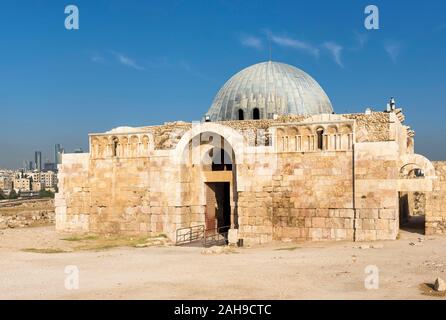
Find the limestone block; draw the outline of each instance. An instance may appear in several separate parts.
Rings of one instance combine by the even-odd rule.
[[[379,218],[382,219],[397,219],[398,215],[398,214],[396,209],[379,209]]]
[[[310,231],[310,238],[313,240],[318,241],[323,239],[323,229],[321,228],[311,228]]]
[[[378,219],[379,215],[379,210],[377,209],[368,209],[364,208],[364,209],[357,210],[357,214],[359,218],[372,219]]]
[[[238,238],[238,229],[230,229],[228,232],[228,242],[233,245],[237,244]]]
[[[326,218],[317,217],[313,217],[315,218],[312,218],[312,228],[325,228],[326,226]]]

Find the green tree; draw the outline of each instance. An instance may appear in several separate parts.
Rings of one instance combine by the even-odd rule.
[[[9,199],[17,199],[18,197],[18,195],[14,189],[12,189],[9,195]]]
[[[41,190],[39,193],[39,197],[44,198],[54,198],[54,193],[50,191],[45,190]]]
[[[4,200],[6,198],[2,189],[0,189],[0,200]]]

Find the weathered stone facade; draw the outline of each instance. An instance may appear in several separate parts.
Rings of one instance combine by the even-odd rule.
[[[446,161],[437,161],[433,162],[436,172],[437,179],[434,183],[433,192],[426,194],[426,234],[432,235],[435,234],[446,234]]]
[[[445,198],[446,163],[435,163],[436,168],[425,158],[413,153],[413,132],[402,124],[404,117],[399,109],[388,112],[374,112],[363,114],[300,116],[280,116],[275,119],[189,123],[180,122],[141,128],[118,128],[106,133],[90,135],[90,154],[64,154],[59,176],[59,192],[56,196],[56,228],[64,231],[137,234],[153,232],[164,232],[173,240],[177,229],[194,226],[221,226],[221,222],[209,223],[209,217],[216,219],[216,200],[210,201],[209,190],[222,190],[220,183],[230,184],[227,219],[232,230],[237,230],[237,237],[248,243],[263,243],[279,239],[306,240],[372,240],[395,239],[399,228],[399,194],[406,192],[426,192],[427,229],[429,233],[444,232],[446,223]],[[224,168],[215,161],[220,153],[224,155]]]

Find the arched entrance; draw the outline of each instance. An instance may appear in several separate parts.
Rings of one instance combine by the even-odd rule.
[[[174,153],[181,166],[181,176],[183,192],[181,194],[181,204],[190,207],[191,211],[190,219],[185,219],[181,226],[188,227],[202,225],[210,233],[227,233],[229,229],[238,229],[239,224],[237,210],[238,197],[237,182],[237,162],[242,161],[243,153],[246,143],[242,135],[232,128],[213,123],[202,123],[195,126],[181,138]]]
[[[216,229],[220,232],[226,232],[232,227],[237,226],[236,215],[231,213],[231,185],[235,184],[233,168],[234,168],[233,158],[232,154],[230,155],[223,148],[215,147],[209,151],[209,156],[212,160],[212,163],[209,170],[205,171],[206,181],[206,229],[211,230]],[[232,198],[234,198],[234,194],[232,194]],[[209,168],[208,166],[205,170]]]
[[[426,215],[428,214],[427,195],[431,193],[433,188],[432,183],[435,178],[435,170],[429,160],[417,154],[411,154],[403,157],[399,173],[399,224],[400,229],[421,234],[425,234],[425,227]]]

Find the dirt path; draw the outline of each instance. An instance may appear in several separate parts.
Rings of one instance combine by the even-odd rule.
[[[413,233],[403,232],[400,241],[372,243],[379,248],[359,249],[360,243],[316,243],[290,244],[278,243],[264,247],[237,250],[238,253],[217,255],[203,255],[200,248],[157,247],[141,248],[117,248],[99,252],[87,251],[48,254],[23,252],[23,248],[45,246],[69,248],[69,244],[60,239],[65,236],[56,233],[52,227],[0,230],[0,299],[208,299],[445,299],[445,297],[434,297],[423,295],[419,286],[423,283],[431,283],[438,275],[446,280],[446,237],[426,237]],[[368,290],[364,288],[365,268],[369,265],[376,265],[379,269],[379,290]],[[64,284],[67,276],[64,272],[67,265],[76,265],[80,273],[79,290],[66,290]],[[424,239],[421,243],[418,238]]]

